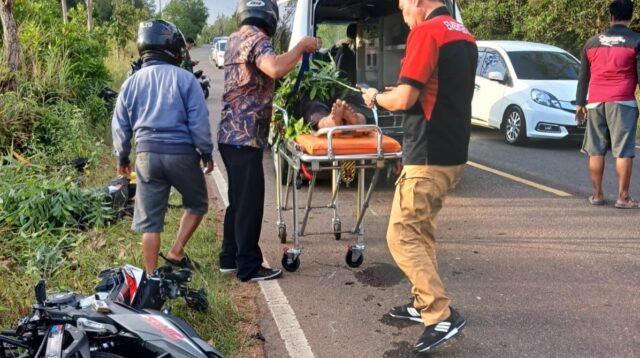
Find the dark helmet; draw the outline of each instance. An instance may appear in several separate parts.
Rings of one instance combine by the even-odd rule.
[[[163,60],[177,65],[182,61],[183,55],[186,48],[186,44],[183,36],[179,29],[172,23],[162,20],[150,20],[141,22],[138,29],[137,46],[140,55],[144,61],[155,59]]]
[[[238,5],[237,14],[238,25],[253,25],[261,28],[266,32],[269,37],[274,36],[279,18],[279,13],[277,4],[272,0],[240,0]]]

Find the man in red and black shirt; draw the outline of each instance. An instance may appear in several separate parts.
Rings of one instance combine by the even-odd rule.
[[[390,309],[390,316],[423,323],[427,328],[414,347],[424,353],[457,334],[466,321],[452,308],[437,270],[435,242],[435,219],[444,202],[446,195],[458,183],[467,160],[470,134],[471,102],[474,90],[475,73],[478,55],[475,39],[463,25],[452,17],[441,0],[400,0],[399,4],[405,21],[411,29],[397,87],[383,93],[373,89],[363,90],[364,101],[371,106],[379,106],[392,111],[405,111],[408,115],[404,120],[403,170],[397,183],[387,235],[388,246],[395,261],[412,283],[413,302]]]
[[[616,160],[616,169],[619,179],[618,196],[614,207],[624,209],[640,209],[640,202],[631,199],[629,192],[633,160],[635,153],[635,140],[638,118],[638,107],[635,97],[635,91],[640,79],[640,35],[628,28],[633,12],[633,3],[628,0],[617,0],[610,3],[611,28],[589,39],[584,48],[576,97],[578,122],[587,122],[582,151],[589,155],[589,168],[594,191],[588,199],[592,205],[604,205],[604,197],[602,183],[605,164],[605,155],[610,148]]]

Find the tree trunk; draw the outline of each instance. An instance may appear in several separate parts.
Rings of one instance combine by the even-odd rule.
[[[3,29],[4,57],[6,65],[10,70],[10,73],[7,78],[0,79],[0,90],[15,90],[16,86],[15,80],[15,76],[19,63],[19,50],[17,26],[12,12],[13,8],[14,0],[0,0],[0,20],[2,21]]]
[[[61,0],[62,12],[63,16],[63,20],[64,24],[67,24],[68,22],[68,10],[67,1],[65,0]]]
[[[93,28],[93,0],[86,0],[87,10],[87,27],[89,32],[92,32]]]

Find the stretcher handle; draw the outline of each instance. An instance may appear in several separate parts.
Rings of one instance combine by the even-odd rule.
[[[379,158],[383,157],[383,133],[380,127],[376,125],[349,125],[345,126],[338,126],[329,128],[327,134],[327,139],[328,143],[327,154],[330,160],[333,160],[335,157],[333,147],[333,136],[334,132],[339,131],[365,130],[376,131],[378,135],[377,142],[377,154]]]
[[[289,121],[289,117],[287,111],[283,108],[277,105],[273,104],[273,108],[274,108],[282,113],[285,124],[285,128],[288,128]]]
[[[372,111],[376,127],[377,126],[379,126],[379,120],[377,108],[375,105],[371,108]]]

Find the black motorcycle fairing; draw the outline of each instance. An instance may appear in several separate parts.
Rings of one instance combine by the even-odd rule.
[[[210,355],[217,357],[224,357],[221,353],[204,341],[197,333],[187,322],[180,318],[172,315],[167,315],[160,311],[150,310],[144,310],[150,314],[161,315],[166,318],[185,333],[188,336],[204,351]]]
[[[172,356],[179,357],[207,358],[207,354],[202,349],[199,344],[196,344],[191,337],[186,334],[164,315],[150,314],[116,314],[109,317],[128,331],[137,335],[145,344],[145,348],[161,353],[168,353]]]

